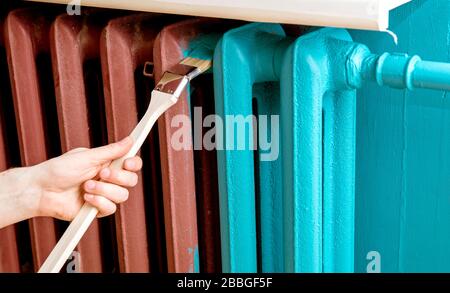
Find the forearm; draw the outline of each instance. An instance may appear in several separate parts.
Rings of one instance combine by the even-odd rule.
[[[19,168],[13,169],[0,173],[0,228],[37,216],[40,198],[40,191],[36,184],[36,180],[33,167],[27,168]]]
[[[99,217],[107,216],[115,213],[116,205],[125,201],[128,197],[128,188],[134,187],[137,183],[138,177],[137,173],[142,169],[142,160],[138,157],[130,158],[125,161],[121,169],[113,170],[107,168],[113,160],[123,157],[129,151],[133,144],[133,140],[128,137],[119,142],[93,149],[75,149],[60,156],[32,167],[12,169],[0,174],[0,228],[35,217],[52,217],[63,220],[69,221],[73,220],[86,200],[88,202],[99,210]]]

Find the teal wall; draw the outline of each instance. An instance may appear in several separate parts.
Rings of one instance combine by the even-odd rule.
[[[364,87],[358,94],[356,181],[356,232],[355,265],[357,271],[365,273],[367,263],[366,256],[369,251],[375,250],[381,254],[381,272],[450,272],[450,95],[443,92],[424,90],[409,92],[401,90],[383,89],[373,84]],[[368,45],[373,52],[403,52],[420,55],[424,60],[450,62],[450,0],[413,0],[412,2],[392,12],[390,28],[399,36],[398,46],[384,33],[375,33],[359,31],[351,31],[355,41]]]

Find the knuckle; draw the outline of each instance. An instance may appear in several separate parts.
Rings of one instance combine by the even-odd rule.
[[[110,176],[109,176],[112,181],[118,181],[120,180],[122,171],[118,170],[114,170],[116,169],[112,170],[111,169],[111,173]]]
[[[107,188],[106,183],[102,182],[99,182],[96,186],[96,192],[100,194],[105,194],[107,192]]]
[[[107,146],[110,150],[114,150],[118,148],[118,144],[116,143],[112,143]]]
[[[88,148],[80,147],[78,148],[76,148],[71,150],[66,153],[68,154],[74,154],[82,152],[89,150]]]
[[[113,143],[109,145],[111,153],[112,152],[119,152],[121,150],[121,146],[117,143]]]
[[[127,176],[128,175],[126,175],[128,171],[122,170],[116,170],[114,176],[115,182],[117,182],[117,184],[122,185],[126,182]]]

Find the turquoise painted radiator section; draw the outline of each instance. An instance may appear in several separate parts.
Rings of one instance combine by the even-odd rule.
[[[414,144],[412,156],[422,149],[420,145],[431,147],[427,141],[418,141],[404,134],[412,124],[425,132],[425,127],[416,121],[409,121],[404,113],[408,110],[406,99],[415,95],[406,93],[405,89],[425,88],[450,90],[450,64],[423,60],[417,56],[381,52],[412,51],[376,44],[372,52],[363,44],[380,39],[380,33],[353,32],[354,41],[346,30],[329,28],[315,29],[296,39],[288,38],[280,25],[253,23],[227,32],[218,43],[214,59],[214,80],[216,111],[225,123],[223,144],[227,148],[218,151],[218,160],[223,272],[349,272],[365,270],[373,252],[379,253],[386,271],[413,271],[402,263],[408,253],[417,258],[417,253],[406,249],[421,246],[425,240],[414,238],[415,225],[426,235],[425,227],[441,234],[428,235],[430,243],[439,247],[448,240],[448,233],[443,233],[449,216],[446,196],[426,202],[421,196],[433,194],[428,189],[416,189],[415,184],[447,184],[449,167],[439,162],[449,141],[441,141],[443,131],[448,128],[445,95],[436,91],[418,90],[413,110],[423,114],[432,108],[434,113],[444,111],[434,133],[422,133],[433,139],[438,152],[431,162],[423,162],[440,168],[437,178],[433,177],[436,170],[429,170],[428,182],[422,182],[423,175],[417,158],[408,159],[407,143]],[[280,154],[273,162],[260,159],[266,154],[260,149],[253,151],[257,130],[251,115],[279,115]],[[236,149],[239,131],[228,120],[229,115],[238,116],[246,123],[246,133],[250,138],[241,149]],[[424,51],[419,53],[436,61],[445,61],[449,58]],[[444,255],[444,249],[432,252],[429,245],[428,254]],[[374,114],[389,118],[379,122]],[[380,157],[379,151],[390,153],[385,157]],[[408,201],[410,196],[423,202]],[[372,125],[367,123],[369,118],[375,119]],[[438,218],[433,218],[432,206]],[[384,257],[394,257],[384,263]],[[446,190],[439,185],[437,192]],[[428,5],[418,1],[415,5]],[[386,192],[381,196],[376,190]]]
[[[227,150],[218,152],[223,268],[224,272],[256,272],[258,268],[257,257],[257,232],[260,228],[261,242],[261,267],[263,272],[294,272],[353,271],[354,173],[355,140],[354,133],[356,92],[345,83],[345,55],[352,45],[350,36],[345,30],[323,29],[310,34],[306,37],[295,40],[286,37],[281,26],[273,24],[251,24],[227,32],[217,46],[214,63],[216,110],[225,122],[227,115],[241,115],[245,117],[253,113],[252,102],[256,96],[258,114],[280,114],[281,151],[278,159],[271,162],[262,161],[248,148],[244,150]],[[227,125],[224,141],[236,140],[236,134]],[[260,227],[257,226],[256,209],[260,209]],[[260,201],[255,200],[255,193],[259,195]],[[249,131],[253,131],[250,122]]]

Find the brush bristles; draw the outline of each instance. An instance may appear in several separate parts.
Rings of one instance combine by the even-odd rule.
[[[212,61],[210,60],[205,60],[196,58],[188,57],[181,61],[181,65],[182,64],[198,68],[201,72],[202,73],[203,73],[210,69],[212,65]]]

